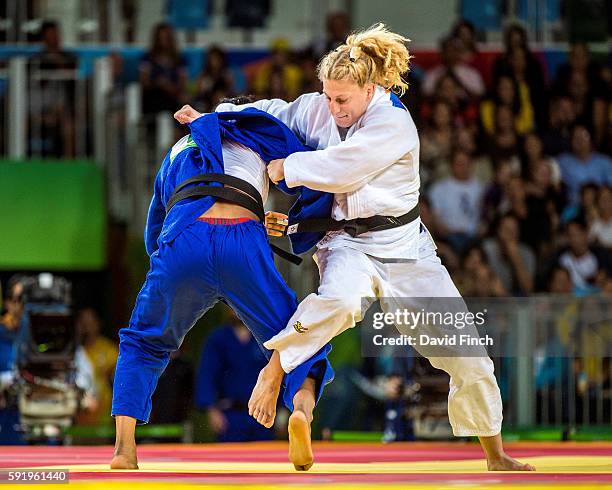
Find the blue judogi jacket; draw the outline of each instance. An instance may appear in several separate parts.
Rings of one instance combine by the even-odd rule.
[[[282,158],[299,151],[312,151],[312,149],[303,145],[290,129],[278,119],[258,109],[250,108],[241,111],[206,114],[189,124],[191,134],[183,150],[176,154],[170,152],[165,156],[155,180],[153,197],[149,209],[145,233],[145,244],[148,255],[152,255],[159,248],[159,243],[171,241],[187,226],[210,208],[216,202],[214,197],[202,197],[182,200],[175,205],[166,216],[165,207],[177,185],[189,178],[206,173],[224,173],[221,140],[226,139],[240,143],[259,154],[265,162]],[[303,187],[288,189],[283,181],[278,188],[289,194],[295,194],[299,197],[289,212],[289,224],[308,218],[319,218],[330,217],[333,200],[333,194],[313,190]],[[304,253],[324,237],[322,233],[297,233],[289,236],[294,253]],[[222,185],[217,182],[209,185]]]

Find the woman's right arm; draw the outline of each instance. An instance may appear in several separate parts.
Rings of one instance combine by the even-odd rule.
[[[303,140],[307,131],[306,116],[310,107],[312,107],[314,100],[321,94],[315,93],[309,93],[298,97],[294,102],[289,102],[279,99],[263,99],[252,103],[237,105],[229,103],[220,103],[215,110],[217,112],[230,112],[239,111],[248,108],[254,108],[266,112],[282,121],[285,124]]]

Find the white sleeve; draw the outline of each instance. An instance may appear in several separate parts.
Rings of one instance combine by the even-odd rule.
[[[357,190],[385,168],[393,164],[403,156],[418,146],[418,134],[409,114],[401,109],[389,107],[366,116],[363,127],[356,131],[353,135],[337,145],[316,151],[295,153],[287,157],[284,164],[285,181],[288,187],[304,186],[316,190],[337,193],[345,193]]]
[[[316,93],[309,93],[298,97],[294,102],[289,102],[279,99],[264,99],[252,103],[237,105],[229,103],[225,103],[219,104],[215,110],[217,112],[230,112],[239,111],[248,108],[254,108],[265,112],[279,119],[291,129],[300,139],[304,140],[306,133],[307,126],[306,121],[306,116],[312,101],[321,94]]]

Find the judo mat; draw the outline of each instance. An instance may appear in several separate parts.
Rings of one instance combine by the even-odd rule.
[[[77,446],[55,447],[42,446],[0,447],[0,484],[7,482],[8,469],[37,470],[69,470],[69,485],[45,483],[43,488],[83,488],[95,490],[123,489],[227,489],[242,488],[246,490],[269,488],[371,489],[378,488],[460,488],[535,489],[559,487],[565,489],[612,488],[612,443],[515,443],[506,445],[507,452],[518,459],[536,466],[538,472],[487,472],[480,446],[474,443],[396,443],[392,444],[324,442],[314,444],[315,464],[309,472],[296,472],[288,461],[286,442],[232,444],[163,444],[138,446],[139,471],[109,470],[113,448],[109,446]],[[39,484],[21,484],[19,488],[41,488]]]

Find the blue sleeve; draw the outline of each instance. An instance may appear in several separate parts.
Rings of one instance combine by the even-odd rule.
[[[149,208],[147,222],[145,228],[144,240],[147,254],[150,256],[157,250],[158,246],[157,241],[163,227],[164,220],[166,215],[164,206],[161,199],[161,176],[162,172],[159,171],[155,180],[153,196]]]
[[[215,404],[219,395],[219,385],[221,382],[221,372],[222,360],[220,354],[223,350],[221,345],[220,331],[213,332],[203,348],[196,376],[195,397],[195,404],[197,409],[205,409]]]
[[[294,195],[299,194],[302,188],[300,186],[292,188],[288,188],[284,180],[283,180],[277,183],[276,187],[284,193],[290,195]]]

